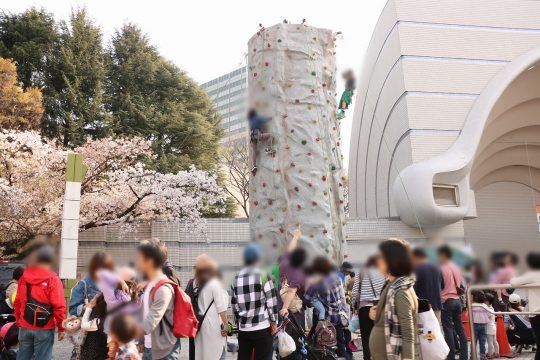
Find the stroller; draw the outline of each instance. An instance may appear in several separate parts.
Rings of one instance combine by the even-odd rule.
[[[293,317],[288,317],[279,328],[284,329],[288,324],[294,333],[295,334],[290,334],[296,339],[295,343],[300,344],[300,352],[305,360],[338,360],[337,351],[337,343],[335,340],[335,330],[331,324],[325,321],[321,323],[319,327],[313,326],[308,335],[306,335],[305,331],[301,328]],[[329,334],[333,329],[333,341],[321,343],[320,338],[321,331],[329,330]],[[324,328],[329,326],[333,328]]]
[[[17,354],[14,349],[18,344],[18,337],[19,329],[15,322],[10,322],[3,325],[0,329],[0,360],[16,360]]]

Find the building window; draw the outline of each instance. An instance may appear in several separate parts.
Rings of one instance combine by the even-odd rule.
[[[459,206],[458,190],[458,186],[448,185],[443,185],[433,184],[433,194],[435,201],[436,205],[441,206],[455,207]]]

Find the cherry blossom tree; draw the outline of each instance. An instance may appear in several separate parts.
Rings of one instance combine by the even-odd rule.
[[[174,174],[162,174],[147,168],[143,161],[153,156],[149,142],[140,138],[122,139],[103,138],[89,141],[74,151],[82,154],[88,171],[81,185],[81,216],[80,229],[84,230],[109,224],[121,223],[127,225],[157,217],[173,220],[181,220],[190,231],[204,231],[204,221],[199,214],[212,206],[222,204],[225,198],[222,189],[217,185],[216,177],[194,168]],[[67,150],[43,138],[37,132],[24,132],[2,131],[0,135],[0,208],[0,245],[6,254],[13,254],[30,239],[38,235],[54,235],[60,233],[65,182],[65,166]]]

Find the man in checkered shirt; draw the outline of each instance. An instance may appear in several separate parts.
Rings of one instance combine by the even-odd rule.
[[[273,335],[276,328],[277,310],[277,293],[272,280],[268,274],[260,269],[258,265],[261,255],[261,248],[256,244],[249,244],[244,250],[244,260],[245,266],[236,276],[232,285],[232,307],[239,329],[238,341],[239,345],[238,360],[249,360],[253,351],[255,351],[255,360],[271,360],[273,353]]]

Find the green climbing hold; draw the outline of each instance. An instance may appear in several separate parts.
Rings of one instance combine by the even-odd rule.
[[[315,76],[317,74],[315,73],[317,72],[313,71],[312,70],[311,75]]]
[[[306,145],[307,143],[307,141],[306,140],[302,140],[301,144],[302,142],[302,145]]]

